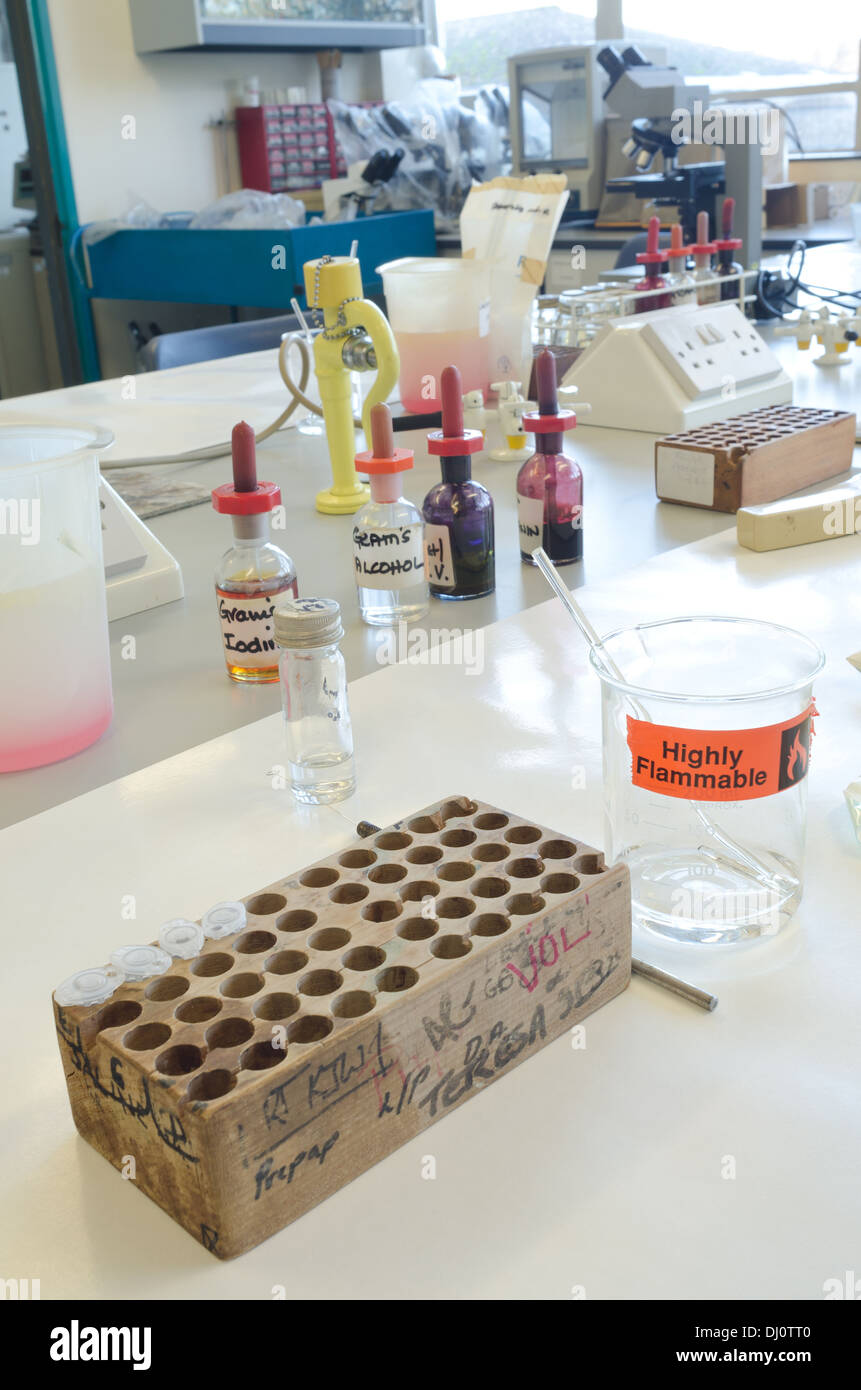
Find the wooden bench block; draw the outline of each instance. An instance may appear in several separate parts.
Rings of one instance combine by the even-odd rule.
[[[450,797],[246,898],[247,924],[238,936],[208,941],[197,959],[175,960],[164,975],[120,985],[107,1002],[91,1007],[53,1005],[74,1120],[81,1134],[117,1168],[135,1159],[135,1183],[219,1258],[232,1258],[260,1243],[627,988],[631,966],[630,879],[626,866],[606,867],[595,849],[525,819],[464,797]]]

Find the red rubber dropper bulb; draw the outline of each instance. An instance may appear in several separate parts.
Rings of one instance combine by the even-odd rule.
[[[258,486],[256,459],[256,439],[254,429],[244,421],[236,425],[232,433],[232,456],[234,487],[236,492],[245,493],[256,491]]]
[[[722,239],[729,239],[733,237],[733,225],[735,200],[731,197],[727,197],[723,203],[722,212]]]
[[[557,377],[556,360],[554,355],[545,347],[538,355],[536,365],[536,379],[538,402],[538,416],[554,415],[558,414]]]
[[[458,368],[452,365],[443,369],[441,378],[442,422],[442,433],[444,438],[462,438],[464,434],[462,377]]]

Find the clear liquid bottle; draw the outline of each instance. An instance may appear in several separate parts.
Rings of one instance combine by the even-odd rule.
[[[340,801],[352,795],[356,785],[352,733],[345,664],[339,644],[343,634],[340,607],[335,600],[316,598],[290,599],[278,606],[275,616],[275,634],[280,649],[280,681],[289,774],[293,796],[300,802],[316,805]]]
[[[693,277],[686,269],[688,250],[683,244],[683,231],[681,225],[677,223],[671,227],[671,243],[667,253],[669,260],[669,269],[665,278],[667,285],[672,290],[671,303],[672,307],[696,302],[696,283]]]
[[[233,483],[216,488],[212,493],[214,510],[231,516],[235,542],[223,555],[215,573],[215,587],[227,675],[240,683],[272,683],[278,680],[278,651],[274,629],[274,610],[279,596],[297,596],[297,578],[292,558],[270,541],[270,511],[281,502],[280,490],[275,484],[257,481],[255,436],[252,427],[242,421],[233,431]]]
[[[694,260],[694,268],[691,274],[695,284],[696,300],[698,304],[716,303],[721,297],[720,285],[713,269],[712,259],[716,250],[716,243],[709,240],[709,219],[707,211],[700,211],[697,216],[697,241],[689,248]]]
[[[413,450],[395,449],[391,415],[387,405],[380,403],[371,408],[372,449],[356,455],[356,468],[370,477],[371,499],[357,514],[353,530],[353,556],[359,608],[363,621],[372,626],[389,626],[422,618],[429,610],[429,592],[424,570],[423,523],[418,509],[401,494],[400,474],[413,467]]]

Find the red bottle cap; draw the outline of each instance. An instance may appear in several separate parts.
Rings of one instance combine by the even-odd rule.
[[[558,433],[574,427],[576,423],[576,416],[574,410],[558,408],[556,359],[550,349],[544,348],[538,355],[536,362],[536,382],[538,401],[538,411],[523,414],[522,425],[524,432],[533,434],[550,433]]]
[[[733,236],[733,225],[735,201],[733,197],[727,197],[724,201],[722,209],[722,237],[715,242],[718,251],[739,249],[742,245],[742,239]]]
[[[707,211],[700,211],[697,216],[697,241],[687,249],[693,254],[713,255],[717,249],[717,244],[709,239],[709,220]]]
[[[213,507],[218,513],[236,515],[254,515],[270,511],[281,503],[281,494],[278,485],[268,482],[258,482],[256,466],[256,440],[253,428],[245,422],[241,422],[233,430],[232,441],[233,483],[221,485],[212,491]]]
[[[660,224],[660,217],[654,216],[649,220],[647,250],[636,254],[637,262],[645,265],[658,264],[667,260],[667,250],[659,248]]]
[[[381,402],[372,407],[370,413],[372,440],[372,449],[357,453],[355,460],[357,469],[370,475],[392,474],[412,469],[414,460],[414,451],[403,448],[395,448],[391,412],[387,405]]]
[[[463,456],[481,450],[484,442],[481,431],[465,429],[463,423],[463,392],[461,375],[457,366],[449,366],[443,369],[441,381],[442,415],[442,429],[428,434],[427,439],[428,452],[434,455],[453,457]]]

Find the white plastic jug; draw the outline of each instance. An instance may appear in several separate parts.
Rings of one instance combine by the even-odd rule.
[[[96,427],[6,417],[0,424],[0,773],[31,768],[69,757],[97,741],[112,719],[112,696],[99,493],[98,453],[112,444],[113,435]]]

